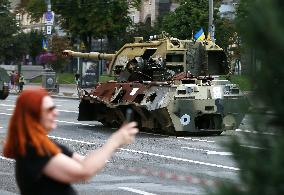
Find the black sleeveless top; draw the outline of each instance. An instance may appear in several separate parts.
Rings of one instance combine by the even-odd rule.
[[[22,195],[31,195],[29,194],[38,195],[54,195],[58,194],[63,195],[76,195],[75,191],[70,184],[63,183],[55,180],[43,174],[43,169],[48,162],[53,156],[52,155],[40,156],[36,153],[35,147],[28,145],[26,149],[26,155],[16,158],[16,180],[19,188]],[[72,158],[73,153],[69,149],[64,146],[60,144],[55,142],[56,145],[61,149],[62,153]]]

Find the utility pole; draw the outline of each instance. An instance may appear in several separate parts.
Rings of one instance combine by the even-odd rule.
[[[213,42],[215,42],[215,27],[213,21],[214,23],[213,12],[213,0],[209,0],[209,19],[208,30],[208,34],[210,34],[210,37]]]
[[[54,20],[54,14],[51,10],[51,0],[46,0],[47,8],[47,12],[45,12],[44,16],[45,20],[45,24],[46,30],[47,40],[51,41],[52,33],[52,28]],[[48,46],[51,44],[48,44],[47,46],[48,51],[50,51],[50,47]]]

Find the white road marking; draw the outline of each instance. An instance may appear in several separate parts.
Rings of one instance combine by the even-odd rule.
[[[72,113],[80,113],[78,111],[74,111],[66,110],[57,109],[57,111],[61,112]],[[15,109],[9,108],[5,110],[12,111]]]
[[[66,110],[56,109],[60,112],[64,112],[71,113],[80,113],[77,111],[72,111]]]
[[[150,193],[143,191],[132,188],[126,187],[117,187],[120,189],[131,192],[144,195],[155,195],[157,194]]]
[[[4,115],[11,116],[13,114],[4,113],[0,113],[0,115]]]
[[[54,120],[57,122],[62,123],[73,124],[87,126],[94,127],[97,125],[89,124],[82,123],[76,122],[68,121]],[[5,115],[10,116],[13,114],[4,113],[0,113],[0,115]]]
[[[209,150],[207,150],[196,148],[185,147],[181,147],[181,148],[191,150],[200,151],[204,152],[209,155],[212,154],[225,156],[232,155],[232,153],[230,152],[221,152]]]
[[[222,165],[218,164],[208,163],[200,161],[198,161],[187,159],[170,156],[159,154],[152,153],[136,150],[129,149],[119,148],[121,151],[125,151],[135,153],[141,154],[158,157],[168,159],[180,161],[187,162],[195,164],[198,164],[208,166],[221,168],[233,170],[240,170],[239,168],[227,166]],[[93,144],[95,143],[89,142],[88,142],[77,140],[65,138],[57,137],[54,136],[56,140],[57,139],[68,139],[68,141],[80,143],[84,143]]]
[[[54,120],[57,122],[70,124],[74,124],[79,125],[88,126],[95,127],[96,125],[82,123],[76,122],[68,121]]]
[[[55,136],[48,135],[49,138],[61,140],[73,142],[86,144],[93,145],[97,145],[95,143],[83,141],[77,140],[66,138],[59,137]]]
[[[269,132],[254,131],[248,130],[237,129],[234,131],[241,132],[249,133],[258,134],[273,135],[277,135],[275,133]]]
[[[222,168],[232,170],[240,170],[239,168],[227,166],[222,165],[218,164],[209,163],[187,159],[170,156],[159,154],[152,153],[141,151],[128,149],[120,148],[120,150],[129,152],[141,154],[158,157],[168,159],[180,161],[187,162],[195,164],[203,165],[208,166]],[[82,140],[77,140],[66,138],[56,137],[54,136],[55,139],[66,139],[67,141],[71,141],[79,143],[88,144],[94,144],[96,143],[81,141]],[[55,120],[58,122],[68,123],[73,124],[77,124],[91,126],[95,126],[93,125],[85,124],[72,122]],[[2,114],[7,115],[11,115],[13,114],[0,113],[0,115]]]
[[[203,165],[212,167],[225,168],[223,169],[236,170],[234,171],[240,170],[239,168],[227,166],[222,165],[218,164],[209,163],[205,162],[192,160],[183,158],[181,158],[170,156],[158,154],[146,152],[136,150],[120,148],[120,150],[126,151],[134,153],[144,154],[146,155],[158,157],[168,159],[180,161],[187,162],[195,164]]]
[[[178,139],[182,139],[196,141],[204,142],[211,143],[215,143],[215,141],[212,141],[204,139],[200,139],[187,137],[177,137]]]
[[[15,107],[15,105],[7,104],[0,104],[0,106],[9,107]],[[57,107],[61,107],[63,105],[58,105],[56,104]]]
[[[15,100],[6,100],[8,99],[4,100],[5,101],[15,102]]]
[[[15,162],[15,160],[10,158],[7,158],[3,156],[0,156],[0,159],[5,160],[12,162]]]
[[[259,149],[264,150],[267,148],[264,148],[256,146],[245,145],[241,145],[239,146],[253,149]]]
[[[0,104],[0,106],[9,107],[15,107],[15,105],[4,104]]]
[[[54,98],[53,99],[54,101],[65,102],[69,101],[71,100],[67,100],[59,99],[61,100]]]

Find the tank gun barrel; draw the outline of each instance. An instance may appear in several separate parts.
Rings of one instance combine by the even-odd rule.
[[[115,56],[115,54],[110,54],[95,52],[86,53],[71,51],[73,50],[64,50],[62,53],[63,56],[68,57],[72,56],[73,57],[78,57],[91,59],[104,60],[112,60]]]

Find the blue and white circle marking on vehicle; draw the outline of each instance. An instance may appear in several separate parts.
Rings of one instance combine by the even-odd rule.
[[[184,114],[180,119],[181,124],[184,125],[184,126],[189,124],[190,122],[190,118],[191,118],[188,114]]]
[[[47,84],[52,85],[53,83],[53,79],[52,78],[48,78],[47,80]]]

